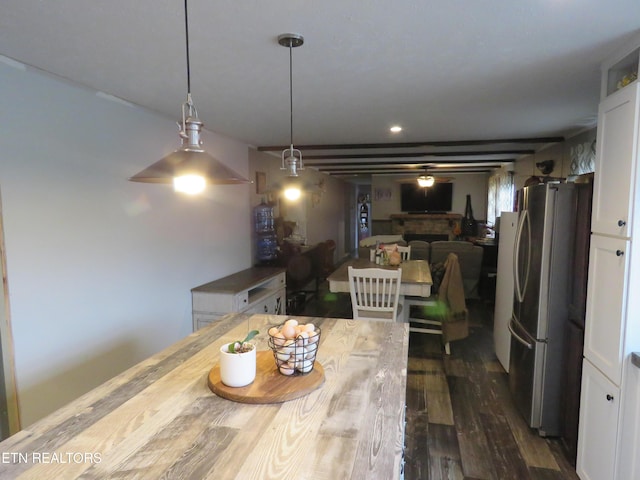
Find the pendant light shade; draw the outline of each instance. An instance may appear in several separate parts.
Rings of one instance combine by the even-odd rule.
[[[184,1],[186,44],[187,86],[187,100],[182,106],[182,121],[179,135],[182,144],[179,148],[130,178],[130,181],[150,183],[174,184],[174,189],[180,192],[194,194],[202,192],[208,184],[233,184],[250,183],[250,181],[228,167],[211,155],[206,152],[202,147],[201,133],[203,125],[199,118],[191,97],[189,47],[188,13],[187,0]]]
[[[293,92],[292,69],[292,49],[300,46],[304,43],[304,39],[301,35],[292,33],[278,35],[278,43],[282,46],[289,48],[289,67],[290,99],[290,148],[283,150],[281,170],[287,170],[287,176],[285,180],[284,191],[285,198],[289,200],[294,201],[300,198],[302,189],[299,181],[298,183],[299,170],[304,170],[304,166],[301,151],[294,148],[293,141]]]

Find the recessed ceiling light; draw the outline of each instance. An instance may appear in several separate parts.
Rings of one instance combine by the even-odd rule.
[[[393,125],[395,126],[390,127],[390,131],[393,133],[398,133],[402,131],[402,127],[398,125]]]

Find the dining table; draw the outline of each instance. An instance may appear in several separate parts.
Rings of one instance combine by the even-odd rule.
[[[332,318],[230,313],[132,367],[0,443],[0,478],[23,479],[106,479],[257,479],[402,479],[404,446],[405,398],[409,331],[407,324]],[[233,391],[236,395],[221,394],[212,379],[218,367],[221,346],[243,338],[253,329],[260,332],[254,340],[258,355],[266,361],[272,353],[268,346],[268,330],[293,318],[304,324],[312,323],[320,334],[314,370],[317,379],[313,387],[285,400],[247,396],[253,384]],[[269,360],[257,373],[254,383],[279,375]],[[303,377],[276,378],[279,385],[304,381]]]
[[[431,294],[431,289],[433,282],[428,260],[406,260],[396,266],[376,264],[367,258],[352,258],[344,262],[333,272],[328,276],[329,290],[335,293],[350,293],[348,270],[350,266],[358,269],[363,268],[402,269],[400,291],[401,296],[408,296],[429,297]]]

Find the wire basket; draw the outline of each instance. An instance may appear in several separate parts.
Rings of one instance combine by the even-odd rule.
[[[291,376],[304,375],[309,373],[313,370],[317,353],[319,347],[321,334],[321,329],[313,324],[299,325],[296,320],[291,319],[282,324],[274,326],[269,329],[269,335],[268,344],[273,353],[276,366],[279,372],[284,375]]]

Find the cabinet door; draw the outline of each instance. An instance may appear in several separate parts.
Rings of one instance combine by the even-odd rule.
[[[612,383],[585,359],[583,366],[583,372],[581,394],[578,451],[576,469],[579,476],[582,480],[596,480],[613,479],[614,475],[619,406],[619,392],[616,386]]]
[[[640,479],[640,365],[634,365],[629,359],[628,361],[623,386],[623,400],[620,424],[621,428],[618,464],[616,477],[621,480],[626,479]]]
[[[638,134],[638,91],[640,83],[621,90],[603,100],[599,107],[594,184],[594,192],[592,216],[592,232],[628,237],[631,230],[630,212],[633,190],[631,186],[635,175]]]
[[[285,314],[286,294],[286,289],[282,288],[273,294],[256,303],[242,313],[259,314],[281,315]]]
[[[629,253],[628,249],[630,242],[626,240],[598,235],[591,236],[587,293],[584,356],[590,361],[617,385],[620,385],[621,375],[622,349],[626,299],[626,277]]]

